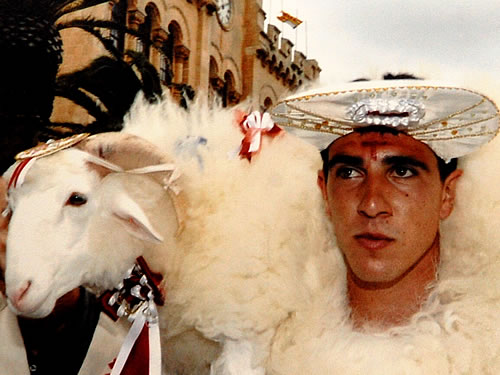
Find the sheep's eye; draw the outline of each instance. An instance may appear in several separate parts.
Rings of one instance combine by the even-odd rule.
[[[86,202],[87,204],[87,198],[84,194],[78,193],[72,193],[70,197],[68,199],[66,203],[66,205],[79,206],[84,205]]]

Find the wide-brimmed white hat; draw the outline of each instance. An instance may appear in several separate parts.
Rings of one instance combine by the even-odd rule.
[[[350,133],[356,128],[374,125],[392,127],[405,133],[426,144],[440,157],[446,161],[472,152],[492,139],[498,131],[500,120],[499,111],[494,102],[484,95],[477,92],[447,84],[422,80],[388,80],[380,81],[351,82],[340,87],[325,88],[303,93],[286,98],[277,103],[271,110],[272,119],[280,126],[323,149],[336,139]]]

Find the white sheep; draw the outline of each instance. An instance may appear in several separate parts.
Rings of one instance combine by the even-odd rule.
[[[168,100],[155,106],[137,102],[126,121],[124,133],[98,135],[86,140],[74,147],[37,159],[28,171],[22,184],[10,192],[9,203],[13,212],[7,242],[6,287],[10,305],[17,313],[32,317],[42,317],[49,314],[58,298],[75,287],[83,285],[100,292],[115,287],[138,256],[142,255],[153,271],[163,274],[166,303],[160,312],[164,372],[168,374],[264,374],[269,359],[270,347],[277,328],[311,300],[314,291],[336,278],[332,271],[339,268],[340,261],[336,252],[324,252],[326,241],[331,238],[315,182],[320,160],[315,148],[285,134],[263,140],[262,151],[249,162],[236,156],[236,151],[243,136],[235,124],[233,111],[193,108],[189,113],[178,109]],[[102,159],[126,170],[174,162],[182,176],[171,185],[165,184],[172,172],[141,174],[111,171]],[[9,180],[13,171],[12,166],[4,177]]]

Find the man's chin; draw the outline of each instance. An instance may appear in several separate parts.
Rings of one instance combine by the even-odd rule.
[[[373,269],[356,269],[350,268],[350,276],[353,281],[359,286],[364,288],[375,289],[382,289],[387,288],[397,283],[400,278],[400,275],[391,273],[379,268]]]

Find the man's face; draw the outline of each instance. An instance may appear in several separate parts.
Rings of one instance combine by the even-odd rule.
[[[385,283],[395,281],[409,271],[438,240],[439,221],[445,218],[452,212],[456,181],[461,174],[459,170],[452,173],[443,183],[440,178],[436,158],[432,151],[424,144],[407,135],[372,132],[362,134],[354,132],[335,141],[329,148],[329,173],[326,182],[322,171],[319,172],[318,183],[323,193],[329,215],[332,221],[338,244],[343,253],[348,266],[357,278],[363,281],[373,283]]]

